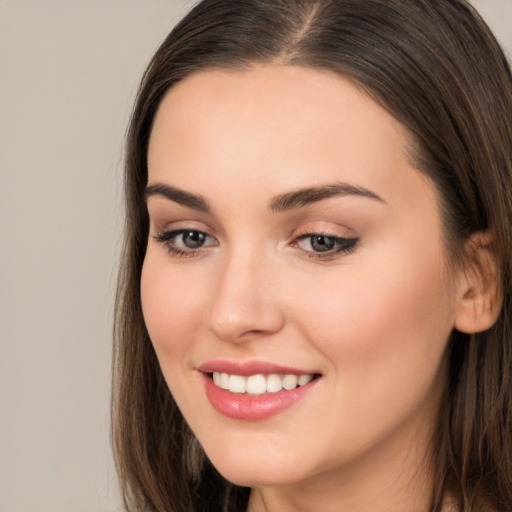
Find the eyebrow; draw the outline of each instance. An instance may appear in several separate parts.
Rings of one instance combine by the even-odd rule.
[[[276,196],[270,203],[270,210],[274,212],[281,212],[302,207],[324,200],[334,197],[355,196],[372,199],[384,203],[386,202],[375,193],[363,187],[344,183],[336,183],[319,186],[304,188]],[[207,213],[211,211],[210,205],[203,197],[177,188],[170,185],[159,183],[155,183],[147,186],[144,192],[144,199],[146,200],[152,196],[162,196],[172,201],[195,210]]]
[[[166,184],[156,183],[147,186],[144,192],[144,198],[147,202],[148,198],[152,196],[162,196],[177,203],[195,210],[207,213],[211,211],[211,209],[207,201],[200,196],[182,190]]]
[[[313,187],[305,188],[280,195],[274,198],[270,205],[271,211],[280,212],[302,207],[327,199],[340,196],[357,196],[372,199],[384,203],[386,202],[375,193],[370,190],[360,186],[353,185],[346,183],[335,183]]]

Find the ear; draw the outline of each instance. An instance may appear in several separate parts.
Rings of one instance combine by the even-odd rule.
[[[501,278],[501,260],[496,249],[495,238],[489,231],[473,233],[465,245],[465,262],[460,277],[460,286],[455,318],[455,328],[461,332],[470,334],[485,331],[494,325],[501,311],[503,299],[503,294]]]

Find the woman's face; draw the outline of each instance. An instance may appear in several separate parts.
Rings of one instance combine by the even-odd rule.
[[[304,68],[267,65],[244,71],[207,70],[188,77],[165,96],[156,116],[148,151],[149,183],[147,193],[150,230],[140,289],[146,325],[168,385],[181,411],[213,463],[226,478],[238,484],[258,487],[286,486],[303,490],[317,482],[372,482],[383,489],[411,477],[424,457],[444,382],[445,347],[453,326],[457,295],[457,276],[448,275],[436,189],[415,167],[408,151],[413,143],[405,128],[359,89],[337,74]]]

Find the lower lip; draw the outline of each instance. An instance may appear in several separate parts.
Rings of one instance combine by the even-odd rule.
[[[266,393],[259,395],[252,395],[232,393],[215,385],[211,377],[205,374],[204,377],[206,393],[207,397],[214,408],[222,414],[230,418],[251,421],[262,420],[278,414],[293,406],[303,398],[311,389],[319,379],[314,379],[307,384],[296,388],[292,390],[284,390],[273,393]]]

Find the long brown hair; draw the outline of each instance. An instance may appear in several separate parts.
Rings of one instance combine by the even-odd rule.
[[[213,468],[187,426],[164,381],[142,318],[139,283],[148,235],[148,219],[143,195],[147,180],[146,156],[153,118],[166,91],[195,71],[215,67],[242,69],[258,63],[276,63],[334,70],[365,90],[414,134],[418,146],[417,167],[432,178],[440,193],[448,254],[456,261],[463,255],[464,241],[475,231],[492,230],[502,265],[503,308],[495,325],[486,332],[468,336],[455,331],[449,342],[449,375],[433,444],[435,481],[430,511],[440,512],[445,495],[453,496],[460,511],[512,511],[512,87],[510,68],[501,49],[486,25],[466,0],[203,0],[174,28],[152,59],[142,81],[128,133],[125,182],[126,200],[125,244],[119,276],[114,335],[112,434],[119,477],[127,510],[171,512],[243,511],[247,505],[248,490],[228,484]]]

